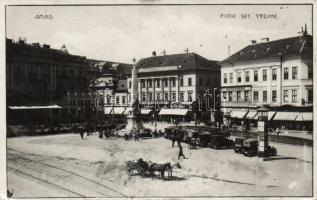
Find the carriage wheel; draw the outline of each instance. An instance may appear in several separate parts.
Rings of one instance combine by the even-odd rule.
[[[134,175],[133,174],[133,170],[129,169],[126,169],[127,174],[130,176]]]

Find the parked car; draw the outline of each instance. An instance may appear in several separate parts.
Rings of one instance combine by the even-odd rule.
[[[204,131],[200,131],[202,132],[195,132],[193,136],[193,137],[197,138],[196,141],[197,141],[197,145],[201,147],[208,147],[210,143],[210,139],[212,134],[210,132]]]
[[[72,129],[70,126],[66,125],[61,125],[60,130],[61,133],[69,133],[73,130]]]
[[[247,156],[256,156],[258,153],[258,140],[254,139],[247,139],[243,141],[243,150],[242,150],[244,155]]]
[[[235,137],[233,148],[236,153],[242,153],[243,151],[243,143],[245,139],[246,141],[246,138],[242,137],[237,137],[236,139]]]
[[[271,146],[267,146],[266,148],[267,156],[276,156],[277,155],[277,151],[275,147]]]
[[[152,134],[150,129],[143,129],[145,130],[141,130],[140,133],[140,137],[143,137],[141,138],[146,137],[152,137]]]
[[[228,148],[232,148],[233,144],[233,140],[227,139],[229,138],[222,135],[211,135],[210,138],[210,147],[216,149],[222,148],[223,147]]]
[[[35,126],[34,129],[34,134],[39,135],[44,133],[44,128],[39,125],[37,126]]]

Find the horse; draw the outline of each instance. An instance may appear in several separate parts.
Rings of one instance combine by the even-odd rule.
[[[160,172],[161,176],[161,178],[165,180],[165,171],[169,172],[168,173],[168,177],[169,179],[172,178],[172,172],[174,167],[176,167],[180,169],[181,167],[179,163],[178,163],[171,165],[171,163],[170,162],[162,164],[156,163],[154,163],[150,165],[149,170],[149,171],[153,178],[155,175],[155,171],[156,171]]]

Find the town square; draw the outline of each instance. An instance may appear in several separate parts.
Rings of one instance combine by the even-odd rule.
[[[110,5],[94,6],[6,6],[6,119],[7,198],[168,198],[192,198],[295,197],[304,198],[313,196],[313,42],[312,5],[201,5],[197,4],[179,5],[170,4]]]

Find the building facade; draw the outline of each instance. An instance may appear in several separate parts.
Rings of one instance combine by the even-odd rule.
[[[69,117],[72,113],[70,107],[76,104],[81,107],[86,107],[87,100],[82,101],[83,94],[87,94],[88,90],[88,76],[87,78],[88,65],[85,57],[73,55],[69,54],[64,44],[61,49],[52,49],[48,44],[40,45],[39,43],[27,44],[25,40],[20,39],[17,43],[10,39],[6,39],[6,92],[8,111],[7,113],[8,123],[22,122],[29,118],[24,116],[36,116],[34,120],[42,122],[44,118],[57,120],[62,118],[59,116],[68,116],[68,118],[76,118],[76,116]],[[49,109],[51,105],[57,105],[56,109]],[[80,96],[80,106],[75,98]],[[78,110],[73,112],[74,114],[79,112]],[[77,102],[73,104],[74,100]],[[40,108],[36,106],[41,106]]]
[[[212,93],[218,91],[220,84],[220,67],[216,61],[212,61],[202,57],[194,53],[186,53],[182,54],[178,54],[158,56],[155,55],[151,57],[141,59],[136,63],[138,86],[138,98],[141,105],[144,110],[148,110],[148,112],[145,111],[142,113],[147,114],[151,111],[157,111],[159,115],[163,115],[163,109],[170,109],[164,111],[164,115],[177,115],[178,112],[176,108],[181,109],[187,109],[189,112],[192,108],[193,102],[197,102],[202,110],[206,110],[206,98],[208,103],[208,109],[212,109],[217,106],[218,99],[214,105],[211,96],[212,98]],[[132,84],[130,78],[128,83],[130,92]],[[185,114],[188,112],[180,112],[179,115]],[[132,99],[129,96],[129,101]]]
[[[128,79],[131,75],[132,65],[124,63],[118,63],[107,61],[93,60],[89,60],[90,70],[90,75],[91,79],[90,88],[91,92],[96,96],[103,96],[103,104],[96,107],[104,107],[95,112],[100,113],[97,115],[110,115],[114,114],[119,115],[123,115],[126,110],[129,106],[128,101]]]
[[[256,120],[256,109],[263,105],[270,109],[269,118],[273,127],[298,128],[304,128],[312,125],[313,82],[312,78],[313,76],[313,47],[312,36],[303,33],[301,36],[272,41],[265,40],[258,43],[254,43],[240,50],[228,58],[220,62],[221,68],[221,109],[232,123],[251,122]],[[307,117],[302,118],[303,114]],[[303,125],[299,126],[300,122]]]

